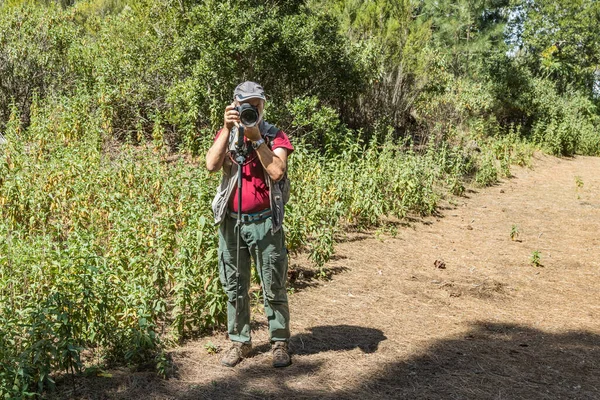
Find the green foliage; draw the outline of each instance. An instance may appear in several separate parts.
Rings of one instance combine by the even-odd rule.
[[[250,1],[211,1],[187,4],[173,0],[123,2],[102,0],[87,0],[65,9],[51,5],[41,6],[30,3],[2,6],[0,16],[0,74],[4,83],[0,89],[0,125],[8,120],[11,102],[15,102],[25,122],[29,119],[29,106],[36,92],[41,99],[48,94],[76,94],[83,90],[93,97],[95,107],[102,109],[107,131],[116,138],[139,143],[142,135],[150,139],[155,124],[163,132],[166,144],[172,150],[183,148],[198,152],[202,144],[196,136],[197,130],[220,126],[224,105],[231,101],[233,88],[244,79],[258,80],[268,89],[270,116],[284,126],[290,121],[287,104],[298,97],[317,96],[324,104],[337,110],[358,89],[366,85],[363,66],[353,46],[339,33],[337,20],[299,5],[256,4]]]
[[[536,251],[533,251],[530,258],[530,262],[533,266],[538,267],[544,266],[541,263],[541,254],[538,250],[534,250]]]
[[[412,106],[430,79],[425,72],[431,58],[427,45],[431,36],[431,25],[429,21],[416,18],[419,11],[414,2],[381,0],[374,1],[354,0],[340,0],[333,3],[315,0],[312,7],[326,9],[340,21],[340,30],[354,41],[360,50],[361,60],[367,66],[366,75],[370,87],[363,91],[354,90],[355,101],[342,111],[343,120],[351,125],[358,125],[372,132],[373,125],[382,123],[393,126],[397,133],[403,133],[410,127]]]
[[[288,104],[288,109],[292,118],[291,123],[291,127],[286,133],[302,139],[305,144],[317,149],[322,149],[326,152],[332,155],[339,154],[342,150],[346,148],[356,141],[355,137],[355,133],[346,128],[339,120],[339,116],[335,109],[325,106],[320,105],[317,96],[305,98],[297,98]]]
[[[586,115],[577,145],[572,143],[569,123],[547,115],[535,101],[539,90],[531,75],[540,75],[529,54],[551,35],[541,35],[554,20],[549,3],[532,6],[515,3],[510,26],[518,32],[513,38],[530,50],[510,56],[502,39],[510,8],[504,0],[471,3],[340,0],[333,4],[314,0],[305,5],[303,1],[259,3],[247,0],[188,2],[169,0],[123,2],[119,0],[86,0],[61,9],[52,2],[6,2],[1,7],[0,94],[0,126],[7,122],[13,102],[21,112],[19,119],[28,125],[31,103],[36,95],[42,100],[48,95],[74,95],[84,90],[102,111],[106,131],[116,138],[136,143],[160,130],[168,150],[186,149],[198,154],[205,143],[196,132],[210,132],[221,123],[223,105],[230,101],[233,87],[244,78],[262,82],[270,96],[267,116],[287,130],[307,131],[320,136],[319,129],[302,129],[291,112],[299,112],[298,106],[312,107],[317,98],[322,117],[337,119],[356,129],[366,142],[374,136],[381,142],[392,125],[395,134],[422,143],[448,137],[472,118],[489,119],[492,115],[505,131],[511,124],[520,125],[524,136],[535,130],[536,141],[557,154],[598,153],[596,124]],[[571,50],[560,53],[561,60],[571,60],[588,72],[594,64],[596,47],[588,34],[580,45],[586,48],[580,61]],[[580,9],[564,4],[564,17],[586,27],[592,23],[594,6],[583,1]],[[548,73],[547,86],[559,82],[559,99],[568,102],[566,75],[561,78]],[[560,46],[573,47],[575,27],[566,29]],[[573,83],[584,99],[593,95],[578,82]],[[309,142],[319,146],[337,141],[308,138]]]
[[[47,98],[44,106],[33,102],[30,126],[23,130],[16,117],[9,123],[0,161],[0,296],[3,330],[0,339],[0,364],[6,366],[0,376],[0,391],[11,396],[52,387],[51,374],[58,370],[75,372],[87,367],[80,355],[85,350],[96,363],[155,361],[159,372],[166,375],[170,367],[161,349],[165,340],[177,339],[223,323],[226,300],[218,282],[216,234],[209,205],[218,176],[209,175],[194,159],[169,157],[159,139],[137,146],[116,143],[105,129],[104,110],[95,108],[95,99],[82,93],[75,97]],[[364,145],[357,141],[348,141],[336,156],[320,154],[299,143],[290,163],[290,176],[294,185],[286,221],[289,250],[308,249],[315,264],[321,268],[333,253],[334,237],[347,225],[366,227],[378,224],[382,217],[433,213],[441,193],[436,183],[452,177],[457,180],[467,168],[460,148],[431,147],[422,155],[405,151],[392,140]],[[326,133],[333,136],[340,125],[336,120]]]
[[[30,1],[12,0],[0,4],[0,129],[6,140],[0,147],[0,398],[24,398],[52,387],[56,371],[74,372],[115,363],[155,362],[158,373],[166,377],[171,369],[164,345],[223,324],[226,299],[218,281],[216,232],[209,207],[219,176],[207,174],[202,160],[237,83],[246,79],[260,81],[268,91],[267,118],[288,132],[297,148],[288,165],[293,189],[285,220],[289,250],[306,251],[323,276],[338,236],[349,228],[373,228],[389,218],[432,214],[442,196],[463,194],[468,184],[486,186],[511,175],[511,164],[527,165],[536,145],[556,155],[600,154],[599,119],[590,74],[597,61],[595,14],[583,15],[597,7],[584,0],[573,6],[559,2],[561,12],[554,16],[549,2],[529,3],[523,35],[517,35],[525,50],[510,54],[502,40],[509,8],[505,0],[472,2],[363,0],[260,2],[253,0],[140,0]],[[557,15],[576,25],[563,26]],[[555,49],[547,38],[557,36]],[[562,27],[554,32],[549,22]]]
[[[24,122],[28,122],[30,105],[35,94],[42,96],[46,93],[56,90],[61,90],[66,86],[73,85],[73,76],[69,66],[65,61],[71,44],[80,30],[73,24],[73,17],[55,6],[37,7],[28,3],[14,6],[5,3],[0,5],[0,127],[2,129],[10,114],[10,105],[14,103],[23,115],[19,116]]]
[[[533,140],[546,148],[551,154],[569,156],[577,154],[592,155],[600,155],[600,122],[595,105],[587,98],[576,91],[570,91],[566,97],[558,95],[552,84],[546,80],[534,80],[535,105],[538,116],[532,127],[532,136]]]
[[[481,165],[475,177],[475,181],[478,185],[483,187],[492,185],[496,183],[498,179],[498,171],[495,164],[493,157],[489,156],[484,156],[481,161]]]
[[[337,23],[330,18],[301,7],[295,11],[272,4],[257,5],[252,2],[240,1],[219,2],[210,1],[191,7],[186,13],[186,23],[172,53],[184,73],[181,80],[167,96],[175,108],[168,113],[168,119],[172,124],[194,127],[217,126],[221,124],[224,105],[231,101],[233,89],[239,82],[246,79],[259,81],[267,90],[269,97],[268,117],[285,127],[290,121],[287,104],[302,96],[317,96],[324,104],[338,108],[346,97],[363,84],[362,71],[348,42],[337,33]],[[179,118],[189,114],[187,118]]]
[[[508,18],[510,1],[506,0],[490,0],[470,1],[466,0],[454,1],[436,1],[426,0],[421,3],[420,18],[431,22],[433,44],[447,59],[447,67],[453,75],[475,77],[483,62],[492,55],[505,53],[507,49],[504,39],[504,28]]]
[[[215,183],[203,169],[187,166],[183,161],[169,162],[156,147],[115,146],[103,133],[101,111],[91,109],[83,97],[73,99],[61,98],[43,108],[33,107],[31,127],[24,131],[8,130],[0,164],[0,248],[0,299],[4,338],[0,342],[0,364],[16,366],[5,371],[0,382],[0,393],[11,388],[16,379],[18,390],[38,390],[50,383],[49,374],[54,370],[77,371],[83,366],[79,356],[85,347],[102,360],[135,363],[150,359],[161,345],[160,333],[167,328],[177,338],[196,330],[217,325],[223,321],[224,298],[216,276],[216,237],[209,205]]]
[[[560,93],[565,93],[572,87],[582,91],[587,96],[593,95],[598,78],[597,72],[600,61],[600,46],[597,39],[600,35],[600,4],[593,0],[539,0],[534,2],[524,1],[518,3],[518,17],[513,22],[517,31],[521,32],[517,40],[522,52],[532,69],[538,76],[551,78],[556,83]]]
[[[204,346],[205,349],[208,354],[215,354],[219,353],[221,349],[220,348],[218,345],[216,345],[209,341]]]
[[[515,224],[513,224],[511,228],[510,235],[511,240],[513,241],[517,240],[520,233],[518,226]]]

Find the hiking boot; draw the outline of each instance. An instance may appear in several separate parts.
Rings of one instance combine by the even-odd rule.
[[[242,359],[247,357],[250,354],[252,347],[250,343],[232,342],[232,346],[225,353],[221,360],[221,364],[228,367],[233,367],[239,363]]]
[[[272,350],[272,363],[273,367],[286,367],[291,365],[291,360],[289,347],[287,342],[282,341],[278,341],[273,343]]]

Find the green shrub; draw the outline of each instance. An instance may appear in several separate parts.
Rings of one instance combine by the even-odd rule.
[[[479,168],[475,176],[475,182],[482,187],[489,186],[496,183],[498,180],[498,172],[496,167],[494,158],[490,155],[486,155],[481,159]]]
[[[22,129],[17,116],[10,120],[0,161],[0,301],[5,329],[0,337],[0,364],[8,366],[0,376],[0,392],[13,396],[24,391],[38,391],[52,386],[51,376],[56,370],[77,371],[87,366],[80,357],[84,349],[101,363],[120,362],[136,363],[153,358],[166,340],[173,340],[223,323],[225,298],[217,278],[216,234],[209,205],[219,176],[208,174],[199,159],[171,161],[159,140],[136,146],[115,143],[106,129],[103,110],[95,107],[95,98],[84,93],[74,97],[47,97],[44,105],[33,102],[30,127]],[[315,264],[322,267],[332,254],[335,235],[347,224],[365,227],[376,225],[385,216],[401,217],[412,212],[426,215],[434,211],[439,195],[434,183],[444,172],[438,167],[442,156],[445,164],[453,165],[455,155],[432,150],[424,156],[405,152],[393,141],[363,145],[355,140],[334,157],[310,150],[300,142],[289,164],[293,190],[286,220],[290,250],[308,249]]]
[[[559,97],[551,82],[544,80],[536,80],[536,95],[537,117],[532,128],[532,137],[534,141],[542,146],[553,155],[572,156],[576,154],[598,155],[598,148],[600,141],[600,122],[595,105],[586,97],[575,91],[570,91],[565,95]]]
[[[105,361],[138,362],[151,358],[161,345],[160,333],[170,333],[170,337],[183,337],[191,332],[218,325],[223,321],[224,297],[216,278],[216,234],[209,205],[216,182],[203,168],[167,160],[160,149],[150,145],[134,148],[128,145],[107,152],[107,133],[102,130],[102,113],[89,105],[94,101],[83,96],[74,98],[58,98],[44,107],[33,106],[31,126],[24,131],[8,130],[0,161],[0,232],[2,251],[0,258],[0,303],[8,331],[0,342],[0,365],[18,365],[5,371],[0,382],[0,392],[11,391],[16,379],[18,390],[39,390],[51,383],[47,376],[57,370],[77,370],[83,366],[79,355],[85,347]]]
[[[47,93],[63,90],[75,84],[73,73],[65,61],[71,45],[80,31],[73,21],[72,15],[64,12],[57,6],[39,7],[28,1],[20,5],[0,4],[0,130],[9,118],[11,104],[15,104],[20,111],[20,118],[27,123],[29,119],[29,108],[35,94],[43,97]]]

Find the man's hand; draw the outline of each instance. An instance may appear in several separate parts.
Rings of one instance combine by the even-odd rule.
[[[235,109],[235,102],[232,102],[231,104],[226,107],[224,115],[224,128],[228,130],[226,131],[231,131],[231,130],[234,126],[238,126],[240,122],[239,115],[239,114]]]
[[[257,126],[252,126],[254,127],[245,127],[244,130],[244,136],[250,140],[254,142],[260,140],[261,136],[260,132]]]
[[[239,115],[235,109],[235,102],[226,107],[224,115],[224,124],[217,139],[216,139],[206,155],[206,167],[211,172],[215,172],[221,169],[224,163],[228,148],[229,138],[231,130],[235,126],[239,126]]]

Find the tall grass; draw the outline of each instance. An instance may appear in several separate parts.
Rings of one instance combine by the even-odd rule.
[[[168,331],[178,338],[191,331],[218,325],[223,319],[224,298],[216,278],[216,233],[211,221],[210,201],[217,180],[196,164],[168,160],[161,147],[150,145],[134,147],[126,144],[112,150],[104,140],[101,113],[89,109],[84,103],[64,100],[33,113],[31,126],[25,132],[10,124],[6,135],[8,142],[2,149],[0,167],[0,301],[3,330],[0,339],[0,391],[31,391],[33,384],[48,385],[50,372],[59,369],[78,370],[84,364],[79,355],[83,349],[90,349],[97,360],[136,362],[153,355],[160,346],[160,334]]]

